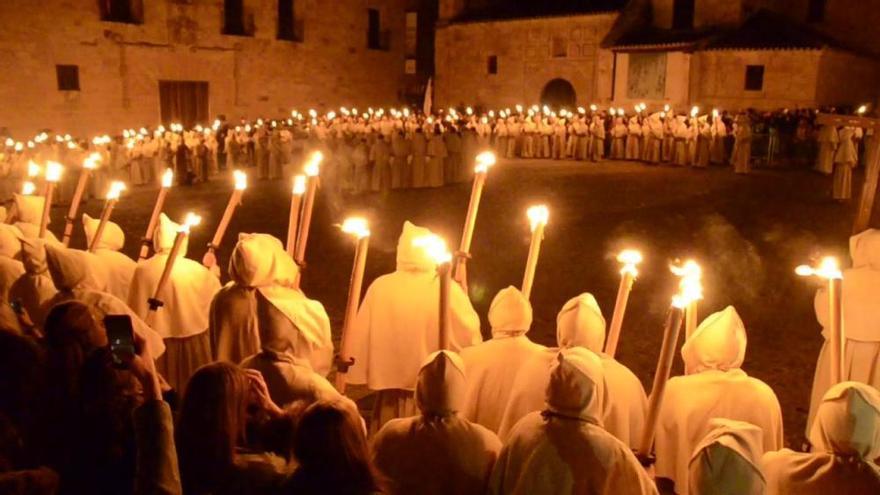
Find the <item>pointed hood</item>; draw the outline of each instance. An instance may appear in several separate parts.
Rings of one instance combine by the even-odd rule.
[[[597,353],[602,352],[605,338],[606,323],[598,304],[593,295],[589,293],[584,293],[569,300],[562,308],[557,317],[557,344],[562,348],[583,347]]]
[[[159,221],[153,236],[154,251],[158,254],[163,253],[167,254],[172,249],[176,236],[182,225],[176,223],[171,220],[163,213],[160,216]],[[187,236],[184,241],[179,254],[182,257],[186,256],[188,245],[189,236]]]
[[[466,384],[464,363],[458,354],[450,351],[437,351],[428,356],[420,368],[415,389],[415,402],[421,413],[427,416],[442,416],[461,411],[464,407]]]
[[[869,267],[876,270],[880,270],[880,230],[874,229],[870,229],[850,238],[850,251],[853,264],[853,268],[858,268]]]
[[[119,251],[124,247],[125,239],[125,235],[121,227],[114,222],[108,221],[105,226],[99,243],[95,249],[105,249],[115,251]],[[93,218],[86,214],[82,214],[82,221],[87,242],[87,246],[91,246],[100,221],[101,220]]]
[[[13,197],[18,222],[40,225],[42,218],[43,209],[45,204],[45,199],[43,196],[31,195],[22,195],[14,192]]]
[[[426,228],[417,226],[407,221],[404,224],[402,233],[399,239],[397,250],[397,270],[413,270],[426,271],[433,270],[435,266],[434,262],[427,254],[425,250],[413,245],[413,241],[418,238],[432,234],[430,230]]]
[[[24,236],[18,228],[12,225],[0,223],[0,256],[11,258],[17,258],[20,256],[21,248],[21,240]]]
[[[696,447],[689,464],[690,478],[689,476],[690,493],[697,495],[711,494],[718,495],[763,495],[765,486],[765,480],[760,467],[761,458],[764,452],[763,443],[763,432],[761,428],[750,423],[722,418],[714,418],[709,421],[709,432]]]
[[[555,415],[573,419],[578,419],[601,425],[603,384],[604,377],[602,365],[598,356],[585,348],[572,348],[559,351],[550,372],[550,378],[546,391],[546,402],[548,411]]]
[[[241,233],[238,242],[234,249],[229,262],[229,275],[236,284],[245,287],[259,287],[274,284],[276,269],[282,260],[278,253],[284,251],[279,239],[267,234],[253,234]]]
[[[743,362],[747,343],[747,339],[744,325],[737,312],[731,305],[721,311],[713,314],[706,318],[686,341],[681,350],[682,357],[690,373],[695,373],[706,370],[720,370],[724,371],[740,368]]]
[[[853,456],[867,461],[871,461],[880,457],[880,392],[871,386],[856,382],[843,382],[830,388],[825,394],[817,410],[809,437],[810,441],[816,450],[835,454],[839,456]]]
[[[488,319],[491,327],[493,336],[514,335],[523,335],[530,329],[533,318],[532,306],[519,289],[509,286],[498,293],[491,303],[488,315]]]
[[[48,269],[46,251],[46,244],[44,240],[31,238],[23,238],[21,241],[21,255],[25,270],[29,275],[36,275],[45,274]]]
[[[95,270],[89,258],[89,253],[78,250],[65,248],[61,245],[49,243],[45,246],[48,270],[54,284],[59,291],[78,289],[101,290],[103,289],[95,276]]]

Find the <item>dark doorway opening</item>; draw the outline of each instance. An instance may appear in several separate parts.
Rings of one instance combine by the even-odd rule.
[[[544,86],[541,95],[541,103],[556,109],[564,108],[573,109],[576,105],[576,93],[572,84],[564,79],[558,78],[550,81]]]
[[[159,81],[161,119],[164,124],[179,123],[189,128],[199,124],[209,124],[209,83],[205,81]]]

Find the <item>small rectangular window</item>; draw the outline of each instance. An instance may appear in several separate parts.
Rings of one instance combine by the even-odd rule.
[[[78,66],[76,65],[56,65],[56,73],[58,90],[63,91],[79,91],[80,89]]]
[[[552,54],[554,58],[562,58],[567,57],[567,48],[568,48],[566,39],[562,37],[554,37],[552,41]]]
[[[761,91],[763,88],[764,72],[765,68],[764,65],[746,65],[745,80],[745,90],[750,91]]]
[[[368,21],[367,44],[369,49],[381,49],[381,19],[379,9],[372,9],[368,9]]]
[[[825,16],[826,4],[826,0],[809,0],[807,16],[807,22],[814,23],[820,22],[824,21]]]
[[[498,73],[498,59],[496,55],[490,55],[487,60],[487,73],[493,75]]]
[[[252,18],[248,19],[251,22],[246,22],[243,0],[224,0],[223,17],[223,30],[222,34],[240,36],[251,36],[253,33],[253,27]]]
[[[107,22],[114,22],[135,24],[139,24],[143,22],[143,4],[142,0],[99,0],[99,5],[101,20]]]
[[[417,55],[418,43],[418,12],[406,12],[405,23],[406,30],[405,35],[405,55],[408,57],[414,57]]]

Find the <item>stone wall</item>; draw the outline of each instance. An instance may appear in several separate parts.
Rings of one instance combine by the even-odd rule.
[[[537,103],[545,84],[555,78],[565,79],[574,86],[579,104],[608,101],[611,94],[613,58],[610,52],[599,49],[599,44],[617,17],[617,13],[503,21],[462,23],[439,27],[436,33],[435,54],[435,104],[439,106],[457,105],[461,103],[481,105],[492,108],[510,107],[519,103],[528,104]],[[488,57],[497,56],[498,74],[488,74]],[[554,56],[554,42],[557,48],[564,45],[566,55],[561,57]]]
[[[45,127],[80,134],[117,131],[124,127],[158,124],[159,118],[158,80],[208,80],[210,115],[225,114],[228,118],[288,115],[291,108],[398,104],[407,81],[404,71],[404,38],[405,10],[418,2],[413,0],[296,0],[296,11],[304,21],[304,42],[276,40],[276,0],[245,0],[245,7],[255,26],[253,37],[221,35],[223,0],[144,0],[144,24],[101,22],[97,1],[45,0],[2,0],[0,14],[4,27],[0,34],[0,124],[18,136]],[[382,29],[390,29],[390,51],[367,50],[367,8],[379,8],[382,16]],[[80,91],[58,91],[55,64],[79,65]]]
[[[878,93],[877,83],[880,79],[880,62],[872,58],[861,57],[850,53],[837,50],[823,50],[819,65],[819,76],[816,89],[816,100],[819,105],[851,105],[855,106],[865,103],[870,103],[876,106]]]

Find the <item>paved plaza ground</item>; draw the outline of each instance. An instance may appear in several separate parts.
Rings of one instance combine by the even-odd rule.
[[[749,340],[744,370],[773,386],[783,406],[787,445],[799,447],[806,418],[811,380],[822,336],[813,314],[813,284],[794,275],[793,267],[819,254],[833,253],[848,261],[846,249],[854,207],[830,201],[830,178],[800,170],[760,170],[749,176],[735,176],[728,167],[697,170],[617,162],[595,164],[523,160],[499,164],[490,173],[478,218],[469,273],[471,298],[483,321],[483,336],[490,336],[485,316],[494,293],[508,285],[520,285],[530,237],[525,209],[539,201],[548,204],[550,216],[532,298],[536,317],[530,336],[540,344],[554,344],[556,311],[570,298],[585,290],[594,293],[609,321],[619,280],[615,253],[626,246],[642,249],[646,259],[633,291],[617,357],[650,386],[661,340],[661,326],[676,282],[667,266],[677,258],[695,257],[704,267],[705,300],[700,303],[701,316],[734,304],[746,324]],[[435,189],[409,190],[359,196],[338,193],[328,184],[319,192],[303,282],[305,292],[326,305],[336,335],[340,329],[353,252],[352,243],[337,227],[344,217],[356,213],[368,216],[373,232],[365,282],[394,269],[396,242],[404,219],[427,226],[457,245],[470,193],[470,183]],[[237,232],[267,232],[285,239],[289,200],[289,182],[252,182],[224,240],[220,256],[224,269]],[[172,189],[165,210],[175,220],[191,209],[205,217],[190,243],[190,257],[200,259],[228,198],[231,182],[221,177],[208,184]],[[126,193],[113,215],[127,233],[126,252],[134,256],[151,210],[156,190],[145,188]],[[84,210],[97,216],[102,204],[92,200]],[[81,248],[84,241],[80,230],[72,245]],[[56,208],[55,231],[64,212]],[[673,373],[682,373],[681,359],[677,359]]]

